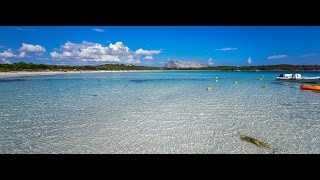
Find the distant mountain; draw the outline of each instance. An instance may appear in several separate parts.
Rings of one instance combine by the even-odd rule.
[[[163,67],[169,69],[175,68],[173,69],[188,68],[197,68],[210,67],[209,65],[205,64],[203,64],[195,62],[181,61],[175,60],[171,60]]]

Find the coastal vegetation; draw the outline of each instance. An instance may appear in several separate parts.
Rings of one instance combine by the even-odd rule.
[[[93,71],[106,70],[110,71],[133,70],[209,70],[232,71],[282,71],[286,70],[291,71],[320,71],[320,65],[295,65],[283,64],[275,65],[253,66],[216,66],[193,68],[166,68],[162,67],[142,66],[138,66],[129,64],[115,64],[93,65],[76,66],[64,65],[60,65],[38,64],[28,63],[22,62],[17,63],[9,64],[0,64],[0,72],[24,71]]]
[[[0,64],[0,72],[22,71],[93,71],[106,70],[110,71],[129,70],[156,70],[161,69],[158,67],[138,66],[131,65],[117,64],[109,64],[92,66],[88,65],[82,66],[59,65],[36,64],[31,63],[19,62],[20,63],[6,64]]]

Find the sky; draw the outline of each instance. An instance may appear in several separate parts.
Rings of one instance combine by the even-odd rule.
[[[316,64],[320,65],[320,26],[98,26],[0,26],[0,63],[14,63],[22,61],[29,63],[43,64],[76,65],[93,65],[113,63],[132,64],[146,66],[164,66],[168,61],[173,60],[190,61],[217,66],[228,65],[233,66],[287,64],[307,65]]]

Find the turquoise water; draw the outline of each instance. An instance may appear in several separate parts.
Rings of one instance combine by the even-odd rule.
[[[0,79],[0,153],[268,153],[320,153],[320,93],[309,91],[300,91],[300,83],[278,82],[274,80],[281,72],[239,72],[182,71],[178,72],[139,72],[76,74],[12,78]],[[247,135],[267,143],[274,149],[271,151],[262,149],[239,138],[239,134]],[[301,74],[308,76],[320,76],[319,72]],[[207,87],[211,87],[211,91],[207,91]]]

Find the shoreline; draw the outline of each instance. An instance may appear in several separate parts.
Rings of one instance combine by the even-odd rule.
[[[32,71],[28,72],[24,71],[6,72],[0,72],[0,78],[6,78],[21,77],[38,76],[55,75],[74,74],[79,74],[98,73],[117,73],[122,72],[120,73],[131,72],[160,72],[164,70],[130,70],[112,71],[102,70],[100,71],[69,71],[65,72],[59,71]]]
[[[141,72],[171,72],[194,71],[218,71],[216,72],[223,71],[223,70],[186,70],[180,69],[182,70],[118,70],[112,71],[108,70],[92,71],[69,71],[65,72],[61,71],[24,71],[4,72],[0,72],[0,78],[9,78],[20,77],[39,76],[54,75],[73,74],[79,74],[98,73],[112,73]],[[260,70],[261,71],[239,70],[241,71],[232,71],[234,72],[275,72],[290,71],[288,70],[283,70],[279,71],[279,70],[268,71],[264,71]],[[319,72],[319,70],[307,70],[303,71],[301,72]],[[224,70],[226,71],[230,71],[232,70]]]

